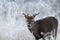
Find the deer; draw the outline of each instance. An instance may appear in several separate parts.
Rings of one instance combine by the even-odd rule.
[[[34,36],[35,36],[36,40],[39,40],[41,38],[44,40],[45,40],[45,35],[44,37],[45,34],[49,32],[48,36],[49,34],[50,37],[51,33],[52,32],[53,33],[53,37],[55,37],[55,40],[56,40],[57,35],[58,23],[57,19],[56,18],[51,16],[52,17],[48,17],[41,19],[35,21],[34,18],[40,13],[36,14],[36,12],[34,15],[30,16],[27,14],[27,16],[24,12],[23,14],[26,19],[27,24],[28,28],[32,34],[32,31]],[[44,34],[44,35],[42,34],[43,32]],[[50,40],[50,38],[49,36],[49,40]],[[41,32],[42,32],[42,33],[41,34]]]

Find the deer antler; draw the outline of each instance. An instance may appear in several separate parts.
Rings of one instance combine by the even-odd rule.
[[[24,11],[22,14],[26,17],[24,18],[28,18],[28,14],[25,14]]]
[[[39,12],[37,13],[36,11],[35,14],[32,16],[34,17],[39,14]]]
[[[21,13],[25,16],[28,16],[24,13]]]

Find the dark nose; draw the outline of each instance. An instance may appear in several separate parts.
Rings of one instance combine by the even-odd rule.
[[[30,25],[27,26],[30,27]]]

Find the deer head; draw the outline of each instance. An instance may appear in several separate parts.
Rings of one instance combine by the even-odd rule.
[[[30,14],[27,14],[23,13],[23,14],[25,17],[27,22],[34,20],[34,18],[40,13],[36,13],[31,16],[28,15]]]
[[[23,14],[26,19],[27,24],[28,28],[30,31],[31,32],[32,32],[31,29],[32,27],[31,26],[35,21],[34,22],[35,15],[36,17],[39,13],[38,14],[36,13],[31,16],[28,15],[30,14],[27,14],[23,13]]]

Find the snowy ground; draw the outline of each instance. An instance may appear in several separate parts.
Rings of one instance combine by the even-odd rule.
[[[58,13],[60,13],[59,11],[60,11],[60,8],[59,8],[60,6],[58,2],[60,2],[60,1],[57,1],[57,3],[56,3],[56,0],[47,0],[45,1],[45,0],[38,0],[38,1],[37,0],[0,0],[0,40],[35,40],[34,36],[30,32],[27,27],[26,22],[24,16],[22,15],[21,11],[29,13],[31,15],[34,13],[34,11],[37,11],[41,13],[35,18],[35,20],[41,19],[41,18],[47,17],[47,16],[55,16],[58,19],[58,22],[60,22],[60,19]],[[58,26],[58,35],[57,35],[57,40],[60,40],[60,27],[59,27],[60,26],[60,23],[59,23],[59,26]],[[58,6],[58,9],[57,9],[57,6]],[[58,4],[58,5],[57,4]],[[57,5],[57,6],[56,5]],[[58,11],[57,11],[58,10]]]

